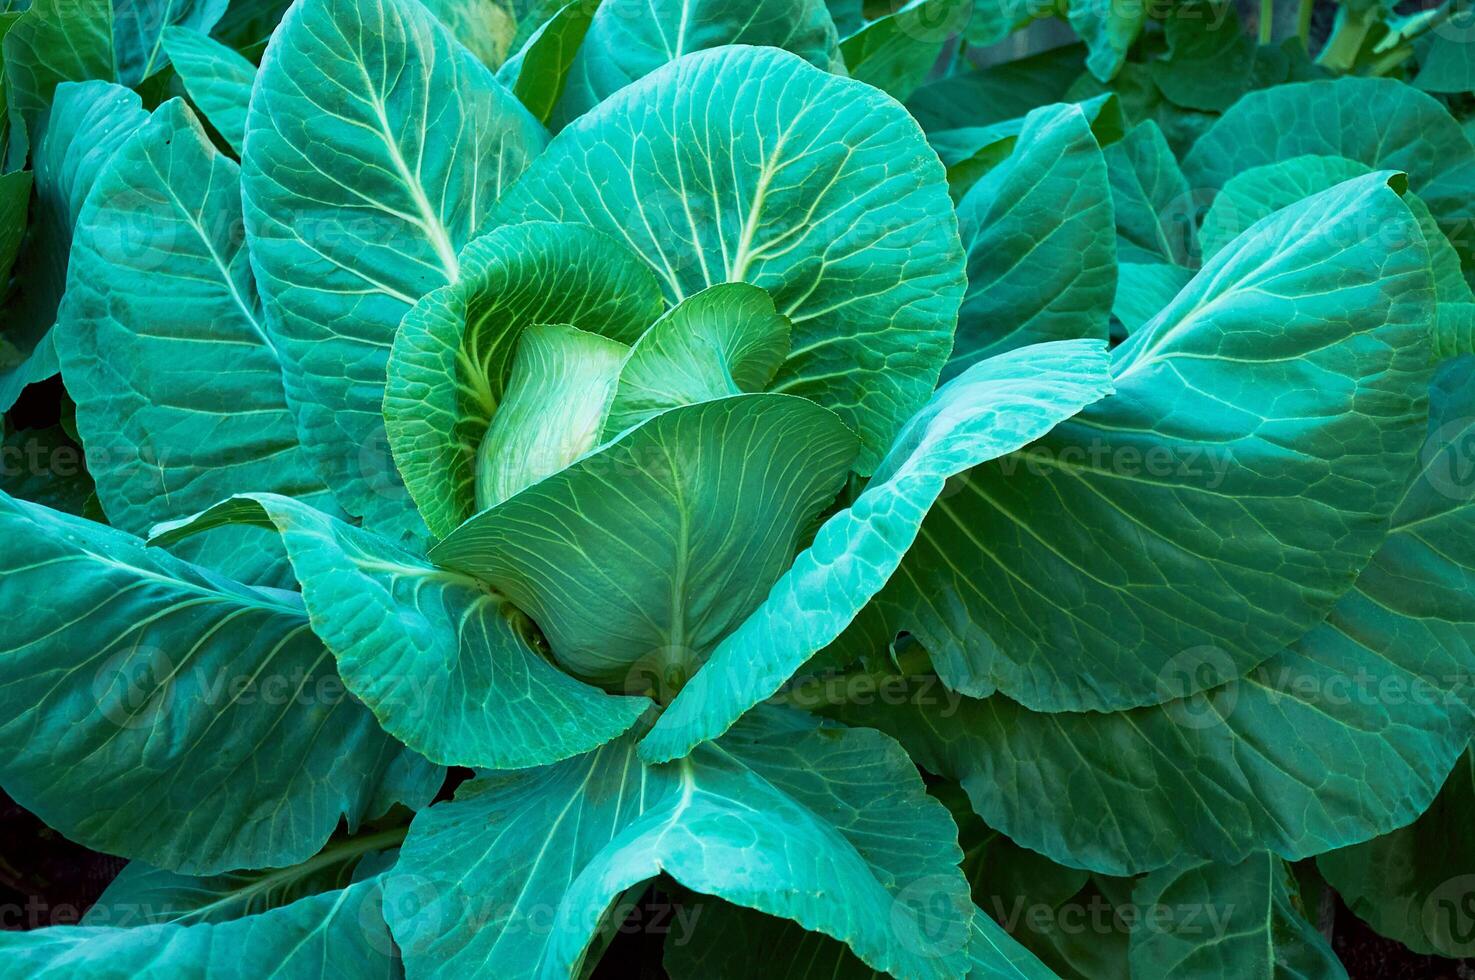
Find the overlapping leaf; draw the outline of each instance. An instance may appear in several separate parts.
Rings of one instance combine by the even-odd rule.
[[[735,46],[690,54],[623,89],[560,133],[496,211],[502,221],[543,220],[587,223],[622,241],[651,266],[671,304],[715,283],[745,280],[766,289],[793,325],[791,351],[770,390],[806,396],[836,411],[862,438],[859,468],[866,472],[878,462],[901,423],[926,401],[947,354],[963,283],[962,260],[941,168],[909,116],[870,87],[825,73],[782,51]]]
[[[387,452],[381,408],[390,345],[401,318],[422,295],[461,276],[460,251],[478,229],[499,195],[519,175],[545,139],[540,126],[467,50],[413,0],[301,0],[285,17],[263,59],[248,117],[243,172],[246,236],[274,341],[287,364],[287,391],[304,444],[346,512],[397,533],[421,530]]]
[[[346,696],[328,652],[311,631],[307,614],[296,594],[243,586],[189,565],[114,529],[5,497],[0,510],[6,544],[0,594],[15,619],[0,647],[0,737],[9,748],[0,764],[0,783],[13,798],[63,833],[86,846],[194,874],[291,863],[315,854],[343,818],[352,826],[381,813],[397,799],[423,805],[440,785],[441,772],[383,733],[369,712]]]
[[[1158,703],[1239,676],[1309,630],[1351,584],[1380,544],[1424,436],[1433,292],[1426,248],[1411,214],[1384,174],[1345,183],[1261,221],[1216,256],[1161,313],[1113,351],[1114,395],[1018,453],[971,472],[923,525],[921,538],[876,602],[892,633],[907,629],[923,641],[949,686],[977,696],[999,689],[1035,710],[1111,709]],[[1207,644],[1223,652],[1183,689],[1166,671],[1180,653]],[[1358,231],[1372,225],[1390,236],[1372,240]]]

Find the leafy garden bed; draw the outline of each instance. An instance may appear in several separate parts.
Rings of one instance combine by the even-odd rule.
[[[3,8],[0,403],[6,412],[0,524],[0,786],[87,872],[128,860],[98,896],[78,885],[79,923],[45,910],[7,919],[0,956],[7,975],[53,977],[604,976],[659,962],[669,976],[1236,977],[1369,975],[1387,937],[1424,971],[1475,952],[1471,669],[1475,622],[1475,69],[1469,11],[1458,5],[1250,11],[1201,2],[1028,4],[986,2],[461,0],[14,0]],[[996,45],[1048,17],[1069,23],[1079,42],[1003,63]]]

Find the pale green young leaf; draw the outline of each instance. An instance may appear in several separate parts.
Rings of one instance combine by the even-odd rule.
[[[555,657],[576,674],[634,694],[680,683],[746,615],[788,568],[811,521],[833,500],[855,455],[856,438],[833,413],[803,399],[779,394],[746,394],[676,408],[656,416],[601,449],[471,519],[430,551],[432,561],[487,581],[529,614],[547,636]]]
[[[775,311],[773,301],[764,290],[743,282],[714,285],[686,299],[655,323],[635,343],[619,373],[619,383],[604,430],[607,439],[669,408],[738,394],[763,392],[789,352],[790,322]]]
[[[428,294],[407,313],[396,334],[391,352],[383,410],[389,443],[402,478],[432,534],[443,538],[475,513],[475,455],[505,394],[515,346],[524,329],[533,323],[563,323],[630,345],[660,314],[663,304],[659,285],[645,264],[616,240],[582,225],[533,222],[500,227],[475,240],[460,256],[461,278]]]

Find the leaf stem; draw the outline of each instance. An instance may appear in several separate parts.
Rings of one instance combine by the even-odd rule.
[[[1349,72],[1354,67],[1364,42],[1375,21],[1370,13],[1353,17],[1345,7],[1339,10],[1332,32],[1323,48],[1316,58],[1317,63],[1336,71]]]
[[[1274,0],[1260,0],[1260,6],[1258,30],[1258,40],[1260,45],[1269,45],[1273,40]]]

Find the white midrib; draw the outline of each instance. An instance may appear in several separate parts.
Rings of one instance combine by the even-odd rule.
[[[778,161],[783,145],[782,137],[772,155],[765,165],[758,182],[755,191],[728,277],[728,281],[746,281],[747,267],[754,255],[752,244],[760,221],[768,187],[778,168]]]
[[[364,66],[360,66],[370,101],[380,128],[380,135],[393,165],[409,192],[419,216],[419,222],[445,271],[448,283],[459,279],[459,262],[448,232],[426,195],[418,174],[412,174],[393,135],[384,106]]]

